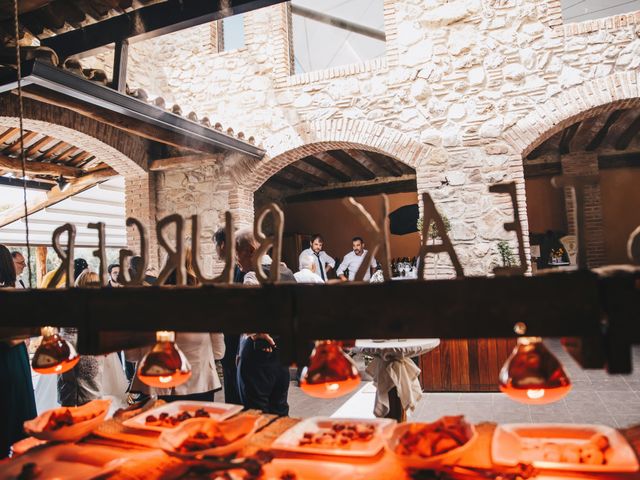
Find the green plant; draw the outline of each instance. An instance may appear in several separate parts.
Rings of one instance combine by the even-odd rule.
[[[507,241],[503,240],[498,242],[497,249],[502,261],[503,267],[510,267],[515,265],[516,261],[515,256],[513,250]]]
[[[435,221],[431,220],[427,234],[427,237],[432,240],[434,240],[440,237]],[[450,231],[451,227],[450,223],[447,217],[443,215],[441,215],[442,220],[445,228],[445,233],[448,233]],[[424,220],[421,216],[417,221],[417,227],[418,231],[423,232],[423,226]]]

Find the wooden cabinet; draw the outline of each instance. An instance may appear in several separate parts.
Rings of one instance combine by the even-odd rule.
[[[421,378],[424,391],[439,392],[498,392],[498,373],[513,349],[516,343],[515,339],[461,339],[459,340],[442,340],[438,348],[420,357]]]

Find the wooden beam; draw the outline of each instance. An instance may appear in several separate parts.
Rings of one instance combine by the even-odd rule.
[[[536,159],[544,155],[556,153],[559,149],[559,145],[563,132],[558,132],[548,139],[536,147],[528,154],[526,158],[530,160]]]
[[[598,154],[598,165],[599,169],[629,168],[640,167],[640,151],[634,152]]]
[[[40,134],[38,132],[30,131],[25,131],[24,135],[6,148],[4,149],[4,153],[8,154],[12,154],[16,153],[20,151],[21,146],[27,147],[30,141],[34,138]]]
[[[377,195],[383,193],[417,192],[416,176],[414,174],[395,177],[376,178],[375,180],[363,181],[355,181],[329,185],[325,188],[307,189],[300,192],[296,192],[286,197],[288,203],[313,201],[340,198],[344,198],[350,196],[364,196]]]
[[[56,157],[54,161],[63,163],[64,162],[69,158],[81,150],[78,147],[72,146],[66,150]]]
[[[545,176],[562,175],[562,168],[560,162],[552,163],[528,163],[524,162],[524,172],[525,178],[531,178],[536,177]]]
[[[388,166],[388,168],[394,169],[400,172],[400,175],[405,174],[415,174],[415,169],[406,164],[401,161],[395,159],[383,154],[376,152],[367,151],[366,154],[375,161],[380,162],[383,164]]]
[[[129,43],[127,39],[124,39],[115,41],[115,48],[113,68],[112,88],[122,93],[125,93],[126,86],[128,59]]]
[[[601,128],[594,137],[592,141],[586,146],[585,151],[593,151],[600,147],[604,141],[608,134],[609,130],[617,120],[622,114],[625,110],[616,110],[609,115],[604,123]]]
[[[40,149],[55,140],[55,139],[46,135],[31,145],[28,149],[25,154],[26,157],[30,157],[38,153]]]
[[[277,173],[268,179],[266,183],[274,183],[278,184],[287,188],[297,189],[301,189],[304,185],[298,181],[292,176],[281,170]]]
[[[71,178],[81,177],[84,172],[78,168],[65,165],[55,164],[46,162],[32,161],[25,161],[25,173],[32,175],[46,175],[61,176]],[[14,158],[3,155],[0,155],[0,168],[17,173],[22,173],[22,161],[18,158]]]
[[[35,158],[34,161],[49,161],[58,154],[61,150],[70,146],[70,145],[63,141],[59,141],[59,142],[50,147],[46,150],[38,157]]]
[[[565,129],[562,134],[561,139],[559,143],[559,154],[564,155],[570,153],[570,146],[571,142],[574,137],[580,126],[581,122],[578,122],[566,128]]]
[[[327,184],[336,181],[335,177],[324,170],[313,166],[304,159],[302,159],[292,164],[292,166],[322,180]]]
[[[623,132],[622,131],[616,140],[615,139],[614,145],[617,150],[626,150],[629,146],[633,139],[637,136],[640,131],[640,110],[635,110],[636,115],[635,118]]]
[[[3,143],[7,142],[14,136],[19,133],[19,128],[12,128],[14,127],[6,129],[4,132],[3,131],[0,135],[0,144]]]
[[[306,163],[319,170],[323,171],[334,179],[340,181],[350,181],[351,179],[350,175],[346,173],[342,170],[336,167],[329,161],[331,157],[327,154],[321,153],[314,156],[306,157],[300,161]]]
[[[343,166],[352,172],[351,177],[353,178],[358,177],[358,179],[371,180],[376,178],[376,174],[354,159],[342,150],[332,150],[334,151],[327,152]]]
[[[84,161],[90,157],[91,157],[91,153],[86,151],[81,151],[72,157],[67,163],[68,165],[75,166],[79,167]]]
[[[308,183],[319,186],[325,186],[329,183],[327,181],[322,179],[315,175],[307,172],[301,168],[300,168],[295,165],[290,165],[282,169],[292,175],[292,177],[303,181],[308,184]]]
[[[116,174],[112,169],[106,168],[91,173],[71,181],[63,193],[56,184],[47,194],[45,199],[32,202],[27,205],[27,214],[30,215],[47,207],[55,204],[87,189],[112,177]],[[7,225],[19,219],[24,217],[24,208],[21,204],[4,212],[0,216],[0,227]]]
[[[372,159],[366,152],[352,149],[348,149],[343,151],[372,172],[377,176],[400,176],[401,172],[393,166],[388,164],[383,164]]]
[[[582,121],[579,126],[569,145],[569,151],[583,151],[588,144],[592,141],[594,137],[604,124],[606,117],[601,120],[602,115],[588,118]]]
[[[152,160],[149,164],[149,171],[162,171],[194,168],[205,165],[211,165],[216,163],[220,157],[213,155],[190,155],[186,156],[164,158]]]

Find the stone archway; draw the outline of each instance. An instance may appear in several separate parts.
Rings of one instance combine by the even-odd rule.
[[[541,210],[540,205],[555,204],[553,224],[557,226],[558,220],[563,218],[566,223],[564,231],[574,235],[574,213],[570,189],[565,189],[564,196],[549,186],[551,176],[560,174],[579,175],[601,175],[600,183],[586,190],[585,220],[587,232],[587,260],[590,267],[595,267],[612,261],[605,233],[606,220],[604,214],[605,197],[612,197],[615,192],[604,193],[601,168],[620,168],[621,164],[630,165],[618,159],[637,154],[640,148],[637,140],[640,117],[640,93],[637,87],[640,78],[636,72],[624,72],[589,81],[561,93],[539,107],[504,133],[503,138],[523,161],[528,194],[537,197],[527,199],[527,205],[538,204],[534,210]],[[532,216],[529,220],[534,223],[541,217],[530,211]],[[615,216],[616,220],[608,222],[618,225],[620,220],[631,220]],[[613,250],[624,250],[619,245]],[[616,161],[606,162],[615,156]],[[619,190],[614,195],[621,195]]]

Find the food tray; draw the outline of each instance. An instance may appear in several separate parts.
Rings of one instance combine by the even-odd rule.
[[[278,437],[271,447],[277,450],[317,455],[368,457],[374,456],[380,452],[384,447],[386,437],[391,431],[396,422],[391,419],[362,419],[342,418],[312,417],[298,423]],[[345,447],[300,446],[299,443],[306,432],[316,433],[321,430],[329,428],[333,423],[366,424],[372,424],[376,426],[376,431],[372,439],[366,442],[353,442]]]
[[[543,469],[566,470],[581,472],[636,472],[638,468],[638,461],[632,449],[624,437],[616,430],[610,427],[600,425],[556,424],[505,424],[497,427],[493,436],[491,448],[491,454],[494,463],[500,465],[513,466],[521,462],[530,463],[536,468]],[[604,435],[608,438],[610,451],[606,452],[605,456],[607,463],[603,465],[544,460],[544,452],[545,444],[555,444],[559,446],[570,444],[581,446],[588,444],[591,437],[596,434]]]
[[[149,415],[153,415],[157,417],[162,413],[167,413],[170,415],[174,415],[183,411],[193,412],[199,409],[203,409],[210,414],[210,418],[220,421],[224,420],[242,411],[243,407],[239,405],[223,403],[198,401],[174,401],[143,412],[123,422],[124,426],[128,427],[162,432],[168,430],[172,430],[178,427],[182,423],[179,423],[172,427],[156,425],[147,425],[145,420]]]

